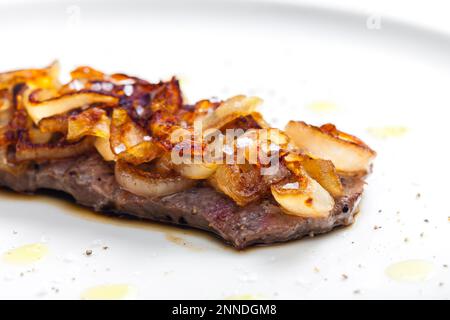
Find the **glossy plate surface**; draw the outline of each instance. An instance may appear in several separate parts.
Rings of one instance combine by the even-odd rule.
[[[212,97],[224,98],[240,93],[261,96],[265,101],[263,111],[272,125],[282,127],[290,119],[299,119],[315,124],[330,122],[362,138],[379,153],[369,180],[356,224],[322,236],[289,243],[237,252],[207,234],[148,223],[131,222],[100,216],[57,199],[44,196],[26,197],[0,191],[0,298],[135,298],[142,299],[175,298],[211,299],[233,298],[355,298],[450,298],[450,238],[449,171],[448,128],[450,104],[450,39],[445,35],[388,20],[367,23],[367,16],[291,4],[236,1],[197,1],[123,2],[83,1],[78,5],[61,0],[57,3],[3,5],[0,9],[0,36],[2,40],[1,70],[43,66],[58,57],[65,73],[76,65],[88,64],[107,72],[123,72],[156,81],[178,75],[189,101]]]

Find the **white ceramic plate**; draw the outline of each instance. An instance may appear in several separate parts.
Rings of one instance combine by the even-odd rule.
[[[105,218],[46,197],[24,197],[0,192],[0,254],[27,244],[41,244],[32,254],[39,256],[41,250],[47,252],[38,261],[13,265],[4,254],[0,261],[0,298],[57,298],[105,297],[151,299],[165,298],[221,299],[226,297],[307,299],[312,298],[450,298],[450,292],[450,234],[450,207],[447,203],[450,177],[448,166],[448,120],[450,104],[450,41],[447,36],[385,19],[367,27],[367,16],[291,4],[238,1],[198,1],[188,3],[181,1],[140,2],[82,1],[78,6],[62,0],[57,3],[0,6],[1,70],[45,65],[57,57],[66,71],[77,65],[88,64],[107,72],[125,72],[153,80],[166,79],[174,74],[180,77],[184,91],[190,101],[215,96],[223,98],[241,93],[261,96],[265,100],[264,113],[273,124],[281,127],[289,119],[300,119],[316,124],[329,122],[366,140],[379,154],[367,186],[358,219],[354,225],[316,238],[238,252],[224,246],[214,237],[173,227],[128,222]],[[395,269],[392,264],[409,260]],[[92,250],[92,256],[85,256],[85,250]]]

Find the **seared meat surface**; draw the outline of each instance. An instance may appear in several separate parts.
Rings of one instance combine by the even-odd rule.
[[[75,158],[49,161],[33,165],[17,176],[0,170],[0,186],[7,187],[16,191],[31,193],[39,189],[49,189],[62,191],[72,195],[79,204],[100,211],[131,215],[144,219],[188,226],[215,233],[228,243],[239,249],[256,244],[268,244],[301,238],[305,236],[328,232],[334,228],[351,224],[364,186],[363,177],[341,178],[344,189],[344,195],[336,200],[335,206],[328,218],[304,218],[283,213],[281,208],[271,197],[243,207],[238,206],[233,200],[200,182],[196,187],[174,194],[158,198],[148,198],[135,195],[122,189],[115,180],[113,164],[104,161],[96,152]]]

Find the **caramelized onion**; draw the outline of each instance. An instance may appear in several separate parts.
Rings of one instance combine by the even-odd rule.
[[[10,121],[12,117],[13,110],[11,100],[10,102],[10,97],[9,90],[5,89],[1,90],[0,91],[0,128],[5,127]]]
[[[8,154],[7,147],[3,146],[0,146],[0,171],[4,171],[16,176],[22,173],[27,169],[29,163],[25,162],[16,164],[8,162]]]
[[[215,171],[217,167],[217,165],[213,163],[201,163],[199,164],[194,163],[190,164],[186,164],[174,165],[174,169],[184,177],[191,179],[206,179],[210,177]]]
[[[93,140],[91,137],[87,137],[82,140],[78,142],[74,143],[60,143],[55,145],[43,144],[22,143],[19,141],[16,147],[16,160],[20,161],[29,160],[43,160],[60,159],[72,157],[79,156],[86,153],[92,149],[93,144]]]
[[[30,141],[33,144],[45,144],[49,142],[52,137],[52,133],[46,132],[42,132],[38,129],[34,128],[32,128],[28,130],[28,133]]]
[[[152,139],[143,128],[136,124],[129,116],[126,110],[122,109],[114,109],[112,118],[111,127],[110,143],[113,151],[119,158],[135,165],[151,161],[161,154],[164,150],[160,144]]]
[[[106,162],[107,161],[115,161],[117,157],[112,151],[111,148],[109,137],[107,138],[96,137],[94,143],[94,145],[96,149]]]
[[[292,178],[278,183],[271,186],[272,195],[280,206],[284,208],[288,214],[310,218],[324,218],[328,217],[335,204],[333,197],[316,181],[310,177],[305,172],[300,176],[295,176]]]
[[[61,133],[66,134],[68,130],[68,120],[69,116],[66,114],[60,114],[62,115],[57,115],[50,117],[42,119],[39,123],[39,129],[43,132],[53,132],[53,133],[57,132]]]
[[[126,161],[132,164],[137,165],[144,163],[149,162],[156,158],[163,152],[163,148],[157,143],[152,141],[144,141],[128,149],[124,152],[118,153],[118,158]]]
[[[122,188],[136,195],[147,197],[159,197],[168,195],[183,191],[192,187],[195,185],[195,181],[179,176],[162,176],[158,174],[142,170],[123,161],[117,161],[115,167],[115,176],[117,181]]]
[[[290,121],[286,127],[285,132],[290,137],[292,142],[303,151],[315,158],[318,158],[332,161],[338,172],[354,174],[362,172],[368,172],[372,161],[377,154],[360,140],[348,134],[341,132],[336,129],[332,132],[328,129],[324,127],[320,128],[301,122]]]
[[[67,141],[73,141],[78,140],[82,137],[87,135],[99,137],[104,138],[109,138],[110,134],[110,127],[111,121],[104,110],[97,108],[91,108],[79,114],[69,117],[68,124]]]
[[[244,116],[251,114],[255,112],[257,107],[262,103],[262,99],[255,97],[248,97],[241,95],[230,98],[225,101],[216,109],[210,114],[204,117],[202,123],[204,129],[215,128],[219,129],[228,123],[234,120],[239,117]]]
[[[316,159],[301,154],[289,153],[284,159],[288,168],[295,174],[301,174],[301,169],[304,169],[309,176],[315,180],[335,198],[342,196],[344,191],[340,179],[332,162],[328,160]]]
[[[33,93],[27,93],[24,102],[26,108],[29,116],[31,117],[35,124],[38,124],[41,119],[68,112],[74,109],[97,103],[110,104],[118,104],[118,98],[116,97],[100,93],[90,92],[75,92],[41,101],[37,100],[33,97]]]
[[[59,61],[54,61],[51,65],[46,68],[40,69],[28,69],[12,71],[10,72],[0,73],[0,89],[5,88],[11,87],[18,83],[28,83],[26,84],[33,87],[46,88],[56,88],[60,86],[59,79]]]
[[[225,194],[234,200],[239,206],[244,206],[258,199],[266,193],[267,187],[264,183],[259,169],[256,166],[248,164],[243,164],[241,165],[219,165],[215,173],[210,177],[209,181],[215,189]]]

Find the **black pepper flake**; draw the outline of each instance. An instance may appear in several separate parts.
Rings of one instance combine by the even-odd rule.
[[[342,278],[343,280],[347,280],[348,279],[348,275],[344,274],[342,274]]]
[[[92,255],[93,251],[92,253],[92,250],[89,249],[85,251],[86,256],[88,256]]]
[[[416,195],[416,199],[420,199],[421,195],[422,194],[418,193]]]

